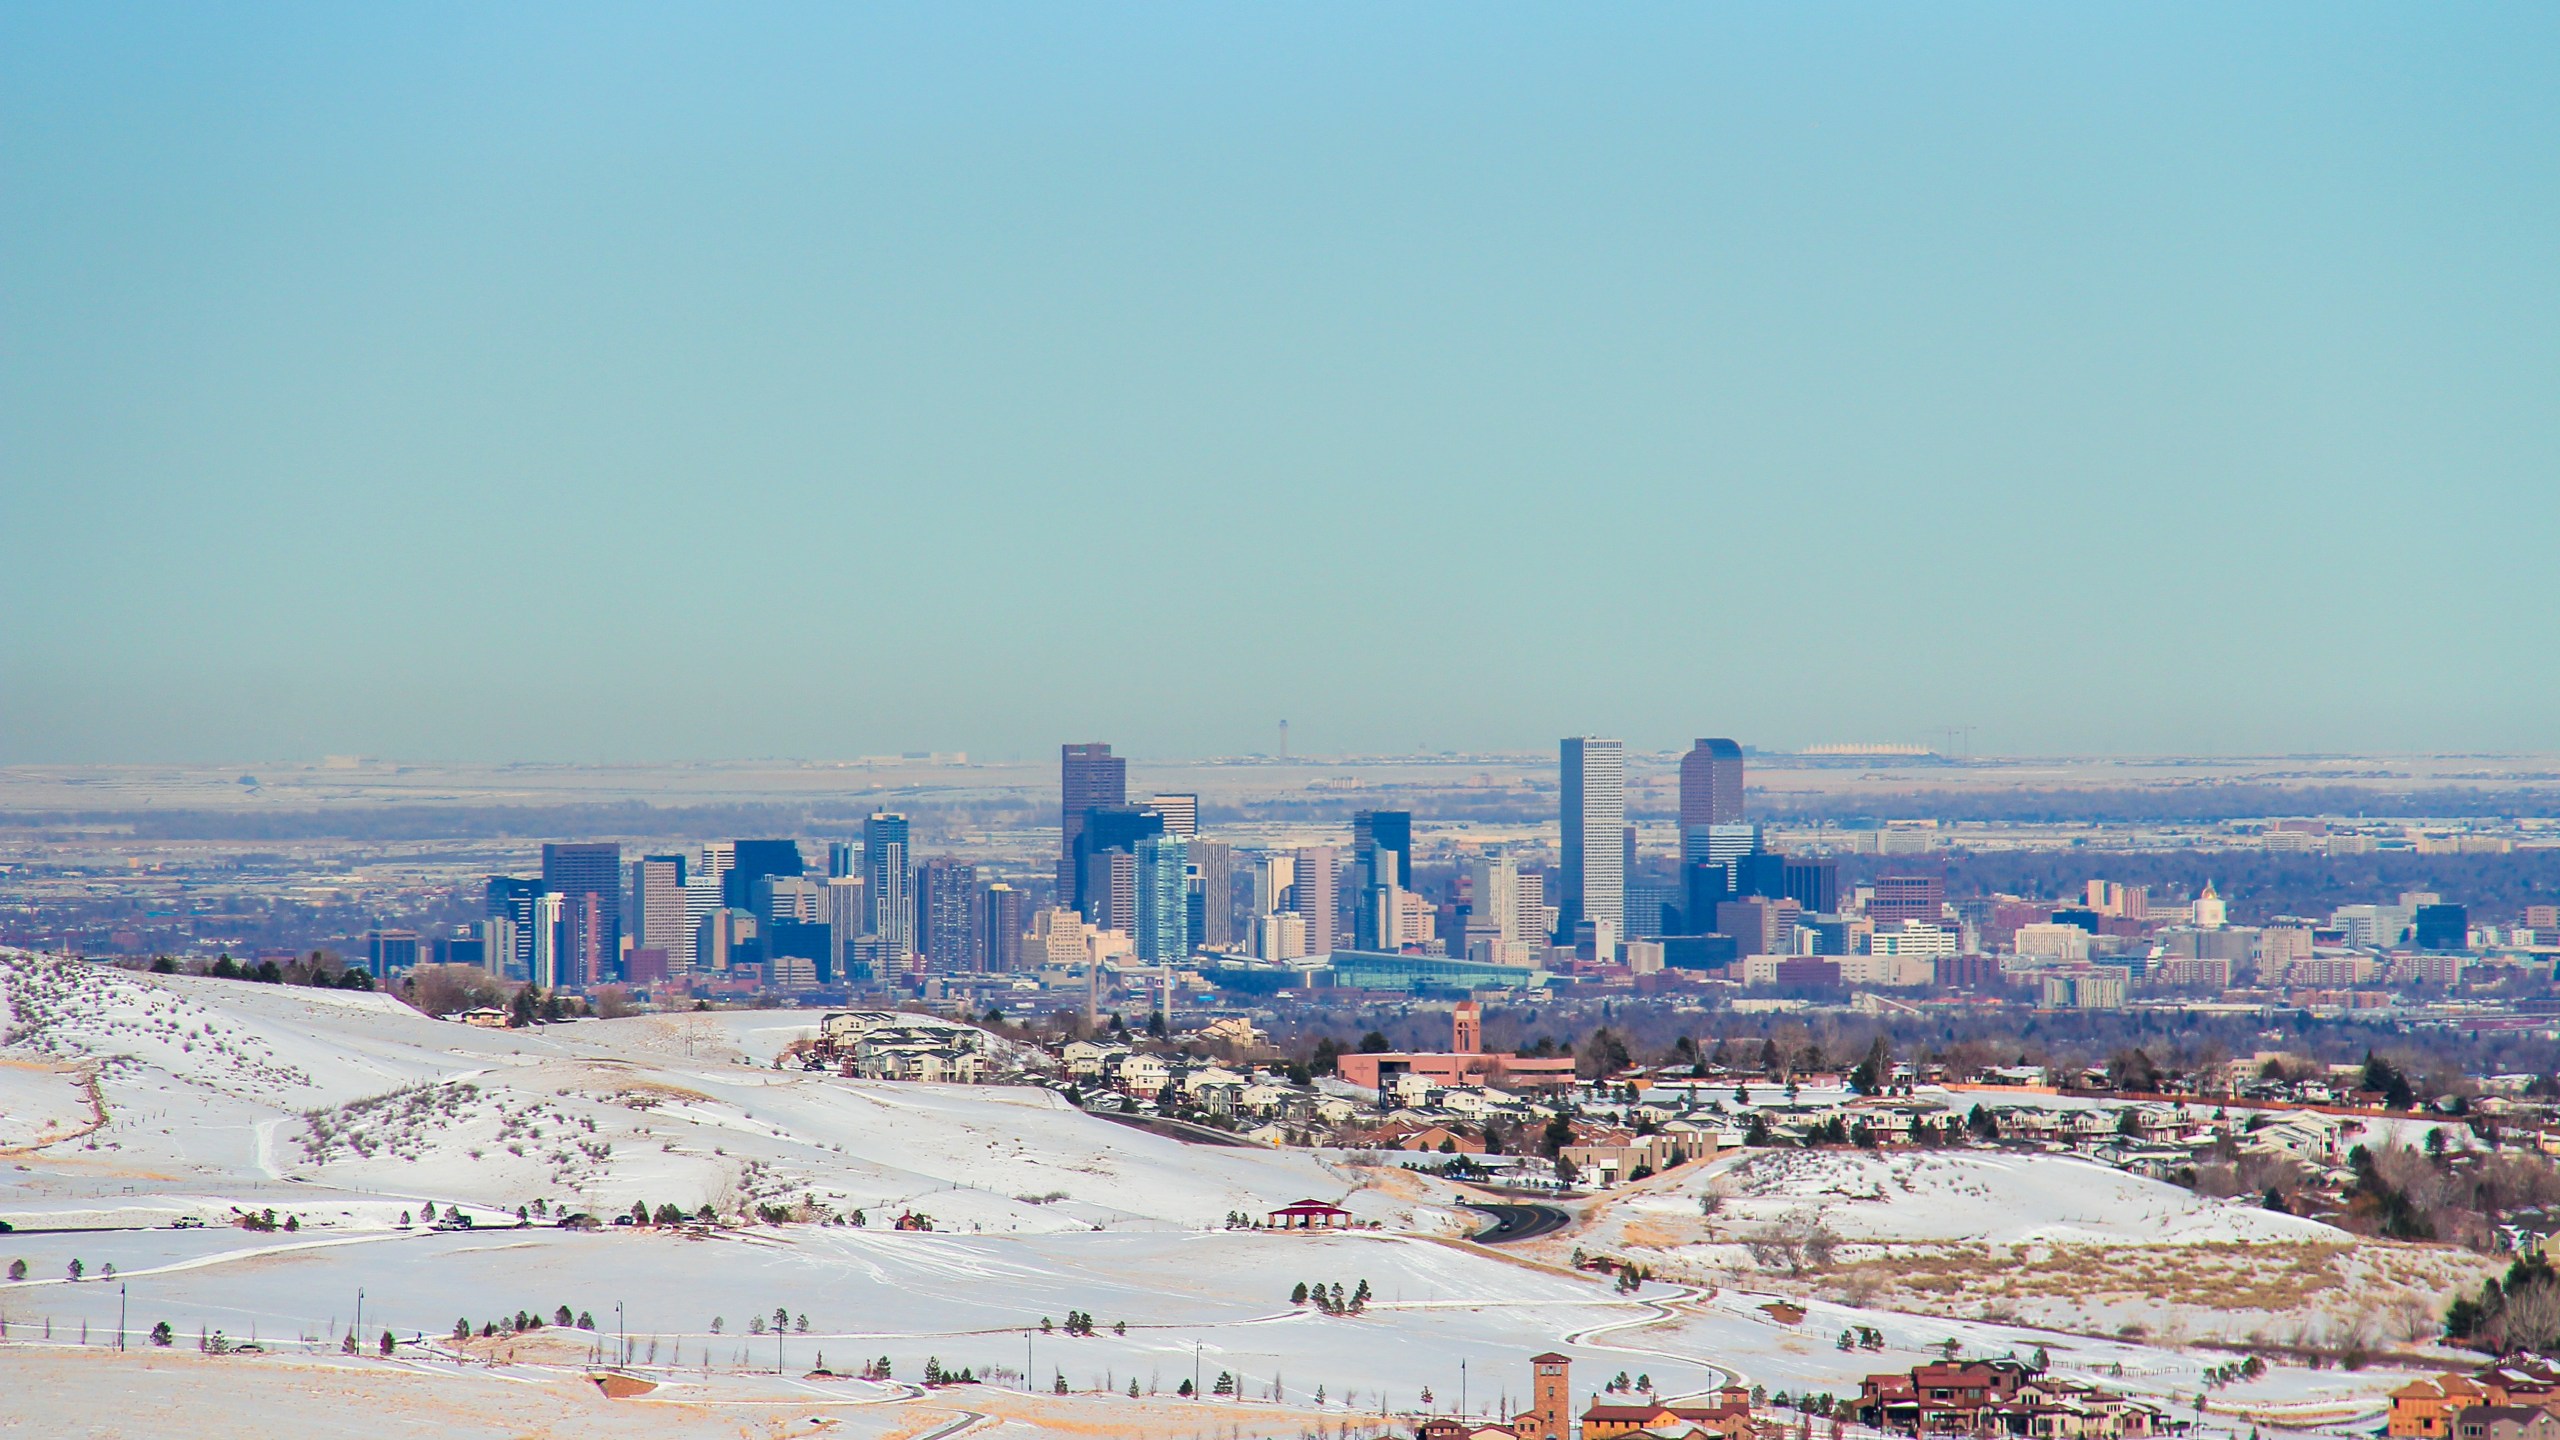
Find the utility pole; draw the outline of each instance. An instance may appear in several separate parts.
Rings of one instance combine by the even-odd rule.
[[[1467,1409],[1467,1361],[1462,1356],[1461,1365],[1461,1404],[1459,1414],[1463,1417],[1469,1413]]]
[[[126,1349],[125,1337],[127,1325],[127,1285],[119,1283],[119,1326],[117,1347],[120,1352]]]
[[[624,1319],[624,1303],[618,1300],[615,1307],[617,1321],[619,1358],[617,1368],[627,1369],[629,1364],[629,1349],[627,1337],[627,1325]]]
[[[1195,1366],[1194,1389],[1192,1397],[1196,1402],[1205,1398],[1201,1389],[1202,1368],[1201,1363],[1201,1342],[1195,1339]]]
[[[365,1291],[361,1286],[358,1292],[355,1321],[351,1334],[358,1337],[358,1344],[361,1345],[362,1323],[362,1307],[365,1297]]]

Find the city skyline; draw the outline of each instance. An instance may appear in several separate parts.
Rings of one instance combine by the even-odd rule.
[[[325,1436],[385,1416],[406,1434],[1438,1440],[2560,1440],[2560,1103],[2560,612],[2542,591],[2560,516],[2560,7],[2325,4],[972,6],[968,4],[352,5],[0,6],[0,967],[0,1345],[11,1434]]]
[[[0,764],[366,755],[442,761],[610,762],[943,750],[1034,756],[1058,733],[1108,733],[1144,756],[1308,752],[1521,748],[1587,727],[1668,748],[1700,713],[1774,747],[1974,729],[1985,754],[2536,749],[2560,694],[2533,557],[2560,543],[2560,433],[2549,406],[2560,260],[2543,240],[2560,205],[2560,19],[2535,8],[2005,13],[1295,11],[1020,15],[990,28],[955,10],[777,8],[753,14],[18,9],[0,20],[0,263],[10,276],[0,388],[0,529],[21,538],[1,585]],[[1176,678],[1132,698],[1122,653]],[[1404,644],[1364,644],[1390,594]],[[1180,604],[1130,596],[1121,575],[1184,591]]]

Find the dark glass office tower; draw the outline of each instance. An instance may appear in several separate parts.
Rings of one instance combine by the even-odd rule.
[[[1365,884],[1374,886],[1381,878],[1373,859],[1378,850],[1392,851],[1397,857],[1395,883],[1407,889],[1414,888],[1411,839],[1412,816],[1410,811],[1365,810],[1355,812],[1352,821],[1355,859],[1363,867]]]
[[[1105,916],[1114,917],[1122,929],[1132,922],[1127,911],[1113,903],[1119,889],[1118,872],[1107,864],[1096,870],[1096,858],[1116,852],[1134,857],[1139,840],[1166,833],[1162,813],[1139,806],[1120,804],[1090,807],[1080,816],[1075,852],[1071,857],[1073,888],[1068,892],[1074,908],[1095,924],[1106,924]]]
[[[1078,892],[1081,859],[1077,842],[1086,812],[1096,807],[1119,806],[1126,804],[1126,760],[1112,755],[1109,743],[1088,742],[1061,745],[1061,828],[1058,875],[1059,894],[1072,896]]]
[[[578,942],[574,961],[584,983],[596,983],[610,976],[619,962],[622,927],[621,903],[623,887],[621,852],[618,842],[546,843],[543,848],[543,890],[563,897],[563,911]]]
[[[518,976],[529,975],[535,939],[537,900],[543,892],[542,882],[536,879],[492,875],[486,882],[485,914],[492,918],[506,918],[514,924],[514,950],[512,955],[504,958],[513,964],[506,974]]]
[[[722,881],[724,907],[735,909],[751,909],[758,880],[769,876],[799,877],[805,874],[804,863],[797,842],[789,839],[734,840],[734,863]]]

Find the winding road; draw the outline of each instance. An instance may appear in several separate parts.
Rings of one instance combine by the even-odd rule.
[[[962,1411],[953,1420],[917,1436],[915,1440],[946,1440],[987,1421],[990,1417],[983,1412]]]
[[[1470,1237],[1476,1243],[1489,1245],[1506,1244],[1550,1234],[1570,1224],[1573,1218],[1570,1212],[1558,1206],[1526,1202],[1487,1202],[1465,1201],[1464,1206],[1493,1218],[1493,1224]]]

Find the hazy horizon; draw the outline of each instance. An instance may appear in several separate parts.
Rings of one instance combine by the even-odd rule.
[[[224,764],[254,755],[586,763],[944,751],[1035,760],[1080,737],[1153,759],[1292,753],[1538,752],[1581,732],[1655,751],[1713,734],[1768,748],[1888,741],[2024,756],[2540,753],[2560,698],[2541,560],[2560,540],[2560,11],[2530,7],[984,10],[950,7],[142,7],[0,14],[0,750],[0,764]]]

